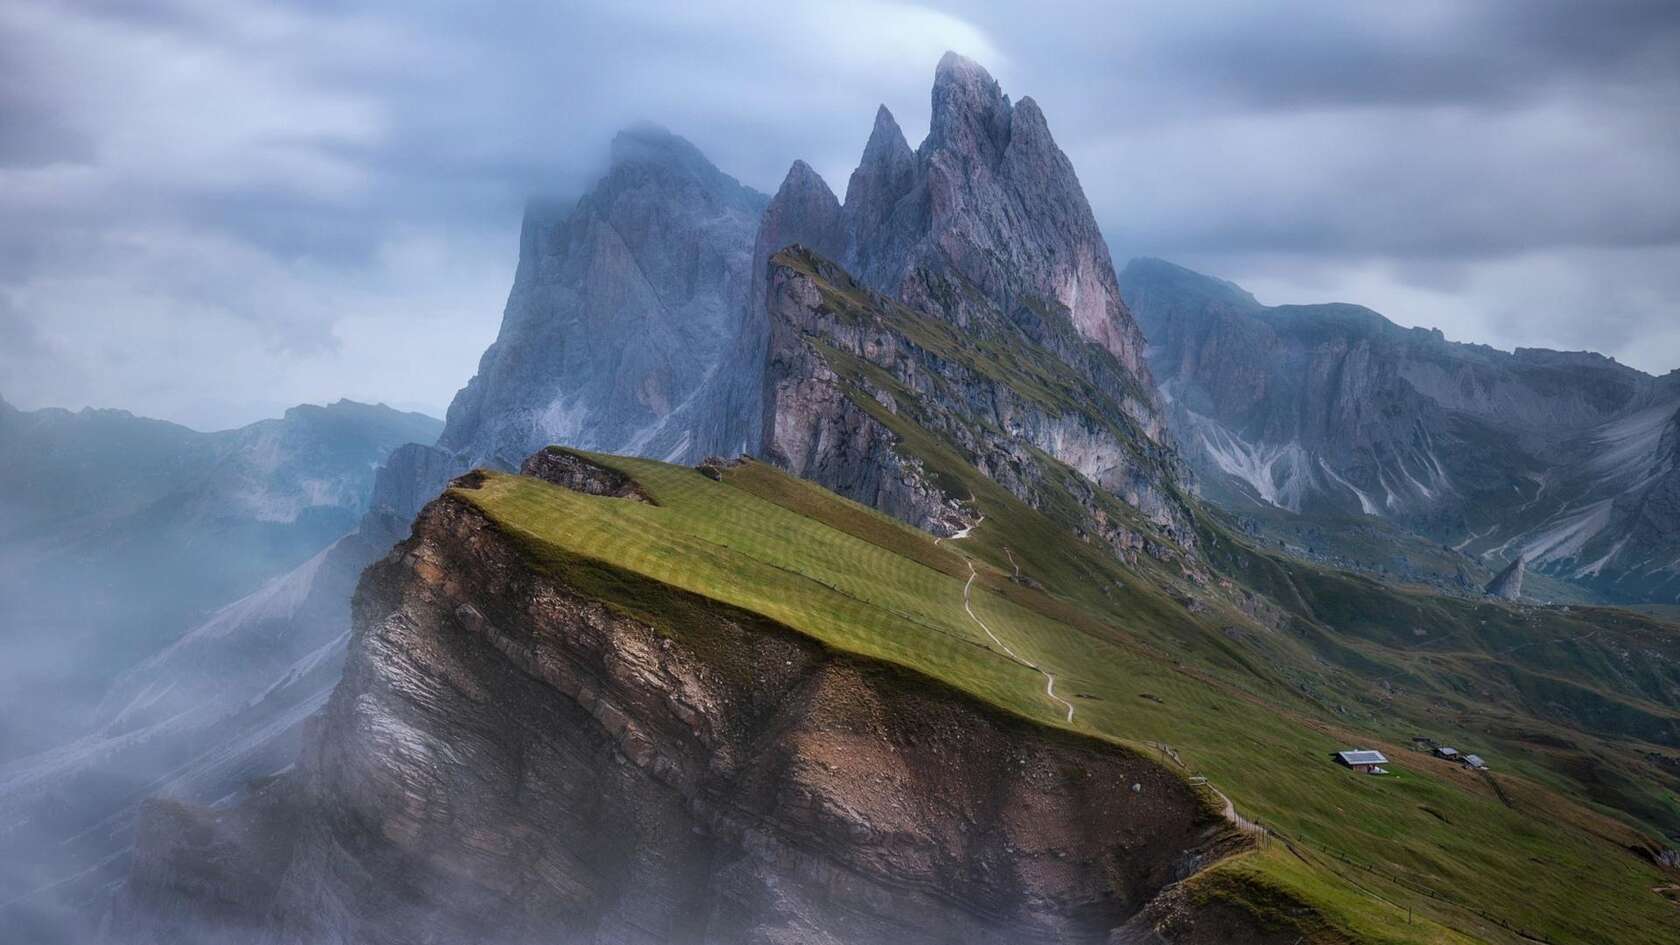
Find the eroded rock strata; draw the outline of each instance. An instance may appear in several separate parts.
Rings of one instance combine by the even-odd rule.
[[[950,535],[966,522],[958,506],[966,496],[926,475],[905,430],[941,443],[1023,501],[1042,509],[1066,496],[1077,502],[1081,515],[1067,525],[1077,534],[1097,536],[1123,557],[1145,546],[1144,527],[1184,547],[1194,543],[1190,512],[1173,486],[1177,455],[1122,419],[1128,385],[1102,367],[1115,365],[1108,353],[1090,347],[1090,362],[1068,363],[1046,341],[1073,328],[1065,312],[1046,312],[1032,325],[1006,320],[990,309],[980,310],[970,331],[954,332],[934,317],[907,308],[856,283],[846,271],[801,246],[772,257],[767,292],[771,337],[765,378],[764,453],[785,470],[937,534]]]
[[[151,942],[772,943],[1103,942],[1172,882],[1192,873],[1232,841],[1223,821],[1176,775],[1122,749],[1020,721],[919,676],[826,649],[811,639],[745,614],[704,604],[705,624],[658,627],[582,596],[535,570],[516,544],[460,495],[444,495],[419,517],[413,536],[367,572],[355,600],[355,633],[345,674],[299,767],[230,812],[156,803],[144,817],[135,872],[117,923]]]

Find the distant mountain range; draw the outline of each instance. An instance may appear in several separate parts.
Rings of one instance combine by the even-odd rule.
[[[1237,514],[1265,507],[1307,516],[1330,514],[1373,516],[1392,522],[1496,568],[1521,558],[1529,569],[1579,585],[1589,596],[1620,601],[1680,601],[1680,371],[1656,378],[1594,353],[1520,348],[1513,352],[1448,341],[1439,330],[1401,328],[1366,307],[1343,304],[1265,306],[1237,286],[1159,260],[1139,258],[1121,273],[1121,287],[1150,340],[1149,361],[1171,413],[1171,425],[1207,496]]]
[[[159,790],[212,798],[285,764],[295,749],[295,728],[337,680],[355,575],[401,535],[394,525],[374,535],[375,477],[380,467],[402,443],[434,440],[443,425],[432,417],[350,402],[292,408],[283,417],[210,434],[116,410],[19,410],[0,401],[0,648],[6,655],[0,699],[0,843],[8,852],[0,870],[0,916],[27,940],[61,931],[56,908],[75,913],[121,861],[112,861],[131,841],[133,805]]]
[[[31,670],[14,664],[0,735],[0,761],[36,747],[64,727],[51,708],[65,690],[86,690],[171,641],[204,615],[307,559],[353,528],[365,510],[376,469],[393,448],[408,441],[435,439],[439,421],[420,415],[349,402],[292,408],[282,418],[209,434],[116,410],[19,410],[0,401],[0,599],[6,600],[5,645],[19,655],[46,650],[51,663]]]

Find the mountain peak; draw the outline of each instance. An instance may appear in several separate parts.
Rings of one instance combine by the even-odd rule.
[[[778,192],[779,193],[791,190],[802,190],[819,188],[832,196],[832,192],[825,181],[818,172],[802,159],[796,159],[792,164]]]
[[[878,108],[872,129],[862,156],[862,164],[896,163],[901,157],[906,158],[914,156],[900,127],[886,105],[882,104]]]
[[[975,61],[954,51],[947,50],[936,65],[935,87],[948,84],[979,88],[989,87],[993,91],[997,90],[997,83],[986,69]]]
[[[859,163],[848,179],[844,208],[852,255],[848,261],[861,277],[867,278],[881,268],[893,268],[899,260],[903,239],[895,239],[888,225],[901,201],[915,188],[918,178],[917,159],[892,114],[884,104],[877,111],[871,132]]]
[[[451,403],[439,446],[473,464],[515,468],[535,449],[558,441],[595,449],[681,458],[734,447],[708,439],[721,424],[722,403],[696,396],[740,329],[756,224],[769,199],[717,168],[688,140],[654,124],[637,124],[623,130],[611,142],[612,167],[567,210],[534,204],[527,212],[518,265],[497,339],[481,358],[477,374]]]
[[[1161,311],[1161,307],[1151,304],[1157,296],[1166,295],[1176,298],[1189,298],[1205,304],[1219,303],[1220,307],[1244,311],[1261,308],[1261,303],[1250,293],[1237,284],[1201,273],[1156,257],[1138,257],[1130,260],[1118,276],[1122,295],[1149,334],[1164,329],[1164,324],[1149,324]]]
[[[659,190],[684,181],[695,183],[708,200],[744,213],[759,213],[768,199],[720,169],[696,146],[685,138],[651,122],[639,122],[623,129],[611,140],[611,168],[579,203],[597,208],[616,199],[623,192],[649,186]]]
[[[823,178],[803,160],[796,160],[763,214],[756,242],[753,305],[761,304],[764,269],[762,261],[781,248],[794,243],[804,244],[825,255],[837,255],[843,252],[845,237],[841,205]]]
[[[845,204],[854,215],[863,214],[871,227],[879,225],[891,211],[893,205],[913,183],[915,172],[915,156],[892,114],[884,104],[878,108],[872,129],[858,166],[849,178]]]
[[[999,151],[1008,139],[1011,106],[996,80],[979,64],[953,52],[947,52],[937,65],[932,94],[932,111],[928,144],[934,147],[952,147],[964,150],[989,147]]]
[[[795,160],[782,184],[768,205],[761,220],[755,257],[761,260],[790,243],[803,243],[826,255],[834,255],[844,251],[844,238],[841,204],[823,178],[803,160]],[[755,285],[763,274],[760,264],[754,271]]]
[[[1034,99],[1030,97],[1023,97],[1015,105],[1011,116],[1009,142],[1011,149],[1028,148],[1049,150],[1056,147],[1045,117]]]

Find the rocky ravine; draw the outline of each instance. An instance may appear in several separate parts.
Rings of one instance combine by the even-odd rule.
[[[963,695],[902,671],[839,654],[754,616],[715,609],[715,624],[664,634],[536,574],[512,543],[466,501],[447,494],[426,508],[409,539],[367,572],[356,596],[354,637],[345,674],[299,767],[230,811],[155,802],[143,820],[134,876],[110,927],[119,942],[236,942],[741,943],[1103,942],[1146,908],[1159,891],[1237,842],[1217,814],[1179,778],[1138,755],[1004,716]]]

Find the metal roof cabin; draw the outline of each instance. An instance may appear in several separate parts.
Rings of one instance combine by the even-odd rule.
[[[1382,773],[1381,765],[1388,764],[1388,759],[1379,751],[1372,750],[1354,749],[1335,752],[1333,756],[1337,762],[1345,766],[1369,774]]]
[[[1463,763],[1472,769],[1481,770],[1488,769],[1485,761],[1475,754],[1470,754],[1463,757]]]
[[[1434,753],[1437,757],[1449,760],[1459,760],[1459,753],[1455,748],[1442,746],[1435,749]]]

